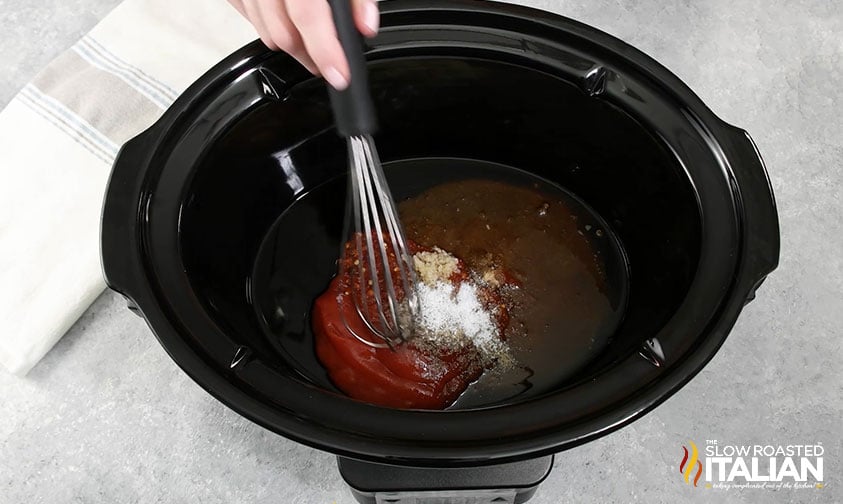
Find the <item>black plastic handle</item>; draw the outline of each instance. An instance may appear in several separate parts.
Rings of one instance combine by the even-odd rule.
[[[153,126],[125,143],[121,148],[113,165],[102,208],[100,238],[101,264],[107,286],[123,295],[128,299],[133,299],[135,287],[140,281],[143,260],[140,254],[141,247],[138,230],[140,223],[139,209],[144,196],[142,188],[146,165],[160,138],[160,128]]]
[[[328,0],[331,7],[338,37],[346,56],[349,66],[351,77],[349,86],[341,92],[329,86],[329,93],[337,127],[340,134],[346,137],[374,133],[377,129],[377,120],[369,88],[368,75],[364,53],[362,37],[355,25],[350,0]]]
[[[747,296],[748,300],[753,299],[757,288],[778,265],[780,250],[780,231],[774,194],[764,162],[755,143],[745,130],[726,124],[727,136],[721,140],[721,144],[729,153],[732,171],[741,189],[741,201],[744,230],[744,255],[743,268],[748,273],[744,276],[749,284]]]

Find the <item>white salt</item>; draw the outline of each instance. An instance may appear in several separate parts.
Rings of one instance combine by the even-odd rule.
[[[419,316],[417,324],[423,338],[431,343],[447,347],[457,346],[469,340],[485,358],[493,358],[505,350],[505,346],[501,341],[498,327],[492,315],[483,305],[478,297],[477,288],[469,282],[464,282],[457,288],[449,282],[440,281],[431,285],[420,281],[417,286],[417,294],[419,302]]]

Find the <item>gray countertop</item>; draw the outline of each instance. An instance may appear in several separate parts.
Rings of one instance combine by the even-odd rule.
[[[837,0],[536,0],[525,3],[568,15],[624,39],[659,60],[692,87],[722,118],[749,130],[767,162],[779,207],[782,236],[782,263],[745,310],[720,352],[689,385],[644,418],[610,435],[557,455],[554,470],[532,502],[539,504],[566,502],[841,502],[841,427],[843,396],[841,335],[843,323],[843,192],[843,5]],[[0,502],[253,502],[350,503],[354,501],[336,473],[334,457],[270,433],[235,414],[212,398],[174,365],[142,320],[128,312],[120,296],[105,292],[26,379],[0,374]],[[825,489],[693,489],[678,474],[683,444],[714,439],[724,444],[823,444]],[[68,47],[119,2],[115,0],[0,0],[0,66],[3,74],[0,105],[4,105],[50,59]]]

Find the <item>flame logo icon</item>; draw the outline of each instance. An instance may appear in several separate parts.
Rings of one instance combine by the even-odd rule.
[[[697,447],[693,441],[688,441],[691,447],[690,458],[689,460],[689,451],[684,445],[683,448],[684,454],[679,467],[680,473],[684,475],[684,479],[686,483],[690,484],[690,477],[696,465],[696,473],[693,480],[693,485],[696,487],[702,474],[702,465],[699,460]]]

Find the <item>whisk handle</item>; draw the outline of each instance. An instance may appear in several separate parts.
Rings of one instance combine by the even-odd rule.
[[[344,91],[338,91],[329,86],[329,93],[337,127],[340,134],[346,137],[374,133],[377,128],[377,120],[369,88],[368,75],[364,53],[362,37],[355,25],[350,0],[328,0],[331,7],[339,41],[345,53],[349,65],[351,77],[349,86]]]

